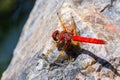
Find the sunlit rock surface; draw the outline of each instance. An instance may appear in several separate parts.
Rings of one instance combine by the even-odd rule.
[[[16,48],[14,51],[14,55],[12,60],[8,68],[4,73],[2,77],[2,80],[120,80],[120,21],[120,4],[119,6],[120,2],[119,0],[46,0],[37,0],[35,5],[31,13],[27,22],[22,31],[20,39]],[[80,47],[76,49],[74,46],[67,52],[67,50],[64,54],[56,63],[56,64],[51,66],[50,64],[55,60],[58,55],[60,51],[55,47],[53,48],[53,47],[55,43],[51,37],[52,32],[56,30],[56,29],[61,30],[62,30],[62,28],[57,15],[56,16],[57,12],[60,13],[61,17],[63,21],[66,26],[69,26],[71,21],[70,14],[72,14],[76,24],[76,29],[79,35],[87,37],[99,38],[104,40],[108,43],[106,44],[99,44],[81,43]],[[67,57],[66,53],[68,53],[71,52],[73,57],[75,55],[75,59],[69,61],[63,59]],[[51,50],[51,54],[48,55],[47,59],[42,55]]]

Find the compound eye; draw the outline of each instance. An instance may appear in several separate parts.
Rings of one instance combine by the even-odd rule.
[[[59,31],[57,29],[54,33],[53,31],[52,37],[55,41],[59,41],[58,40]]]

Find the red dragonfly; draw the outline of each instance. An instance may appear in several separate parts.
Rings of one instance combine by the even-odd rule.
[[[69,30],[68,30],[66,26],[64,24],[58,13],[57,14],[64,30],[62,31],[57,30],[53,32],[52,37],[53,39],[59,43],[64,43],[64,44],[66,47],[69,46],[70,42],[71,44],[71,40],[81,42],[91,43],[96,44],[106,44],[106,41],[102,40],[103,39],[90,38],[77,35],[77,33],[75,29],[75,24],[72,14],[71,17],[71,22],[72,20],[71,24],[71,28],[73,29]]]
[[[58,58],[63,54],[63,50],[64,51],[68,48],[70,44],[79,45],[79,42],[91,43],[96,44],[106,44],[106,41],[105,41],[101,39],[91,38],[80,36],[78,35],[75,27],[75,25],[76,27],[75,22],[71,13],[71,17],[71,26],[70,24],[71,30],[67,29],[67,28],[63,22],[63,21],[60,17],[59,13],[57,13],[58,17],[63,29],[63,31],[56,30],[52,33],[52,37],[55,42],[56,40],[57,45],[63,44],[63,46],[62,50],[59,55],[54,62],[58,60]],[[47,58],[48,54],[50,54],[50,49],[49,52],[48,51],[45,55]]]

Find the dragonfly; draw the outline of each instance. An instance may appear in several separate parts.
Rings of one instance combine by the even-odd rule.
[[[69,27],[72,29],[68,29],[66,25],[64,23],[62,19],[63,18],[61,18],[59,13],[57,13],[57,15],[61,24],[61,25],[63,29],[62,31],[56,30],[52,33],[52,36],[53,40],[58,44],[56,45],[61,45],[62,43],[62,48],[59,54],[53,63],[54,63],[61,57],[65,50],[67,50],[67,48],[71,45],[79,46],[80,44],[80,42],[90,43],[95,44],[106,44],[106,41],[101,39],[94,38],[90,38],[78,35],[76,28],[76,25],[73,17],[71,13],[70,16],[71,14],[71,25]],[[46,54],[44,54],[46,57],[50,54],[53,49],[49,50]]]

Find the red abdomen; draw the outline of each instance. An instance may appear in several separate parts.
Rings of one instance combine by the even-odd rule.
[[[75,41],[84,42],[88,43],[101,44],[105,44],[106,42],[106,41],[99,39],[94,38],[90,38],[79,36],[73,36],[72,40],[73,39]]]

